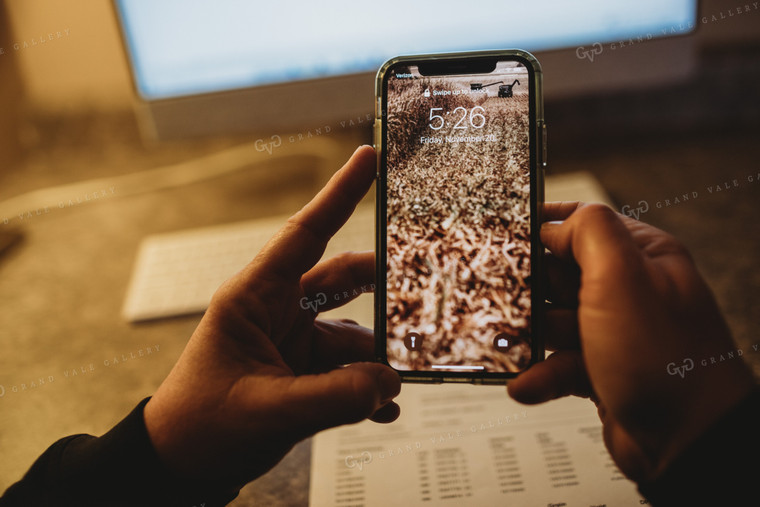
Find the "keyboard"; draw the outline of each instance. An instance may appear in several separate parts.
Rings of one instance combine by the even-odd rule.
[[[207,308],[213,294],[220,285],[250,262],[272,236],[282,227],[289,215],[274,217],[155,235],[144,238],[140,246],[122,311],[123,318],[131,322],[202,312]],[[374,250],[374,206],[360,206],[345,225],[330,241],[323,257],[328,258],[340,252]]]
[[[285,222],[288,215],[148,236],[141,243],[121,314],[127,321],[134,322],[201,312],[205,311],[213,294],[220,285],[250,262],[266,243]],[[329,244],[323,258],[328,258],[340,252],[374,250],[374,206],[361,205]],[[546,181],[546,200],[577,200],[611,203],[609,198],[595,178],[585,171],[548,177]],[[371,323],[371,314],[366,320]]]

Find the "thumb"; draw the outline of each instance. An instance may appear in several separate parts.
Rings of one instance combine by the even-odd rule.
[[[557,257],[566,261],[574,261],[580,266],[582,273],[590,270],[603,272],[606,268],[624,266],[630,268],[640,265],[641,259],[640,251],[627,227],[618,215],[610,208],[601,204],[588,204],[580,206],[562,222],[546,222],[542,225],[540,234],[542,243]]]
[[[562,350],[552,354],[544,361],[537,363],[507,384],[508,394],[518,402],[526,404],[536,404],[571,395],[589,398],[595,395],[586,370],[581,352],[577,350]]]
[[[331,427],[359,422],[371,416],[400,393],[401,385],[400,378],[394,370],[381,363],[356,363],[318,375],[304,375],[295,377],[281,401],[282,406],[291,408],[293,412],[288,420],[292,421],[298,432],[307,436]]]

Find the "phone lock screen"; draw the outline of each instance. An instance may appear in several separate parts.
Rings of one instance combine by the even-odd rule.
[[[538,343],[535,318],[538,303],[535,284],[538,252],[537,215],[543,191],[541,175],[538,166],[540,135],[540,68],[528,53],[518,52],[523,56],[477,53],[472,57],[403,57],[389,61],[378,74],[378,140],[381,146],[378,192],[378,272],[377,311],[378,355],[410,381],[503,379],[519,372],[543,356],[543,343]]]

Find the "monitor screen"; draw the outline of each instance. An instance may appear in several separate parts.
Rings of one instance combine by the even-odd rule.
[[[693,31],[697,14],[696,0],[614,0],[545,1],[481,0],[474,4],[448,0],[424,3],[401,0],[386,0],[382,3],[353,0],[327,0],[319,2],[251,2],[247,0],[215,0],[211,2],[115,0],[138,92],[143,99],[154,100],[340,75],[374,72],[386,59],[402,54],[443,52],[514,47],[534,51],[565,48],[596,42],[605,43],[645,36],[655,38]]]

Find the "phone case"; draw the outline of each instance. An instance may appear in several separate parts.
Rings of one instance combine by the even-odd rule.
[[[384,121],[386,117],[384,88],[387,72],[398,64],[421,62],[442,62],[478,58],[506,58],[521,61],[530,72],[530,122],[531,222],[531,280],[538,280],[543,271],[542,267],[543,247],[538,236],[544,200],[544,177],[546,162],[546,128],[544,120],[541,67],[537,59],[528,52],[516,49],[399,56],[386,61],[377,72],[375,94],[374,145],[377,155],[377,165],[376,262],[377,279],[375,295],[375,341],[377,361],[389,365],[386,347],[387,336],[385,307],[386,299],[385,213],[384,201],[386,197],[385,179],[381,173],[384,169],[386,126]],[[513,378],[521,372],[490,372],[412,371],[396,370],[404,382],[423,383],[439,383],[448,382],[493,385],[503,385],[508,379]],[[532,283],[531,288],[531,359],[529,366],[544,359],[543,325],[544,321],[544,297],[539,283]]]

